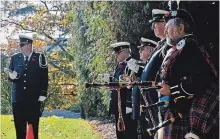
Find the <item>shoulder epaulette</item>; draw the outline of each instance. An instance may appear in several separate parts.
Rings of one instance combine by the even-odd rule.
[[[11,56],[11,57],[15,57],[23,54],[20,52],[18,53],[16,53]]]
[[[20,53],[16,53],[11,56],[13,56],[18,55],[23,53],[18,52]]]

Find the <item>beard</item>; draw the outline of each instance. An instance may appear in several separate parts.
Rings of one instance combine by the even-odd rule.
[[[172,39],[168,37],[166,37],[166,43],[171,46],[175,45],[174,44]]]
[[[173,46],[177,44],[179,40],[179,38],[175,37],[177,38],[174,38],[166,37],[166,43],[171,46]]]

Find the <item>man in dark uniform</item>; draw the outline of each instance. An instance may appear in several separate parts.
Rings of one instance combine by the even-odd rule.
[[[163,114],[165,120],[175,116],[179,112],[183,114],[182,118],[179,120],[175,120],[175,122],[170,126],[165,127],[163,137],[163,139],[199,139],[216,138],[215,133],[218,134],[219,118],[219,108],[218,110],[219,98],[218,87],[214,82],[217,77],[217,72],[214,67],[207,54],[201,46],[196,40],[193,36],[192,31],[193,31],[194,23],[192,16],[185,10],[180,9],[178,10],[172,11],[166,16],[169,20],[166,24],[165,32],[167,37],[166,39],[168,44],[172,46],[172,49],[169,50],[166,55],[161,66],[158,76],[158,81],[163,83],[161,84],[162,88],[158,91],[163,95],[168,95],[172,99],[171,91],[170,87],[175,86],[180,96],[185,96],[193,99],[189,99],[187,105],[178,105],[179,107],[175,109],[171,107],[166,112],[164,116]]]
[[[154,33],[156,37],[160,38],[160,40],[158,43],[158,44],[152,53],[149,57],[147,61],[147,64],[144,70],[144,74],[142,74],[142,80],[149,80],[151,81],[155,79],[156,74],[158,71],[166,52],[169,47],[166,44],[166,37],[164,33],[165,28],[165,24],[164,15],[168,13],[169,12],[164,10],[158,9],[153,9],[152,11],[152,15],[153,19],[149,21],[152,25],[152,29],[154,30]]]
[[[140,81],[141,76],[144,68],[149,57],[157,45],[157,42],[153,41],[154,40],[147,39],[142,37],[140,41],[142,45],[138,46],[140,57],[140,61],[141,59],[143,63],[137,63],[140,65],[140,69],[139,74],[136,74],[136,79]],[[133,109],[132,114],[132,118],[135,119],[139,119],[140,111],[140,92],[136,87],[138,86],[134,86],[132,92],[132,107]]]
[[[144,68],[149,57],[153,51],[156,46],[157,46],[157,42],[153,41],[154,40],[147,39],[142,37],[140,41],[141,43],[141,45],[137,47],[139,48],[140,60],[142,60],[142,62],[138,62],[137,60],[139,67],[139,71],[137,75],[136,73],[136,81],[140,81],[141,76]],[[144,102],[143,98],[140,94],[140,90],[139,90],[138,86],[133,86],[132,89],[132,119],[136,120],[137,122],[137,128],[138,136],[139,138],[143,138],[143,134],[140,125],[144,123],[140,123],[144,121],[142,120],[140,120],[140,105],[145,105]],[[145,115],[144,117],[142,113],[142,117],[145,118]]]
[[[117,138],[120,139],[137,139],[136,123],[135,121],[131,119],[131,89],[123,88],[121,88],[120,91],[120,99],[116,90],[111,90],[110,110],[110,114],[112,114],[115,116],[116,122],[116,130]],[[126,42],[119,42],[117,43],[111,44],[110,46],[113,50],[113,54],[115,54],[118,63],[115,69],[115,71],[113,81],[118,81],[120,80],[119,77],[127,72],[124,71],[127,66],[127,62],[131,59],[129,46],[130,48],[130,43]],[[125,130],[122,129],[125,128]],[[120,103],[121,101],[121,105]]]
[[[156,46],[157,46],[157,42],[153,41],[154,40],[147,39],[142,37],[141,40],[141,44],[142,45],[138,46],[140,57],[141,60],[145,63],[146,63],[149,57],[153,51]]]
[[[148,58],[146,65],[144,69],[141,77],[141,81],[154,81],[156,77],[156,75],[160,67],[168,49],[171,47],[167,45],[166,42],[164,31],[165,27],[165,22],[164,15],[165,15],[169,12],[164,10],[158,9],[153,9],[152,12],[152,18],[154,18],[148,22],[152,23],[152,28],[156,37],[160,38],[160,41],[158,42],[156,47]],[[158,115],[158,110],[157,108],[153,108],[150,110],[145,112],[147,113],[142,113],[141,115],[142,123],[141,121],[143,131],[144,134],[144,138],[146,138],[145,136],[148,136],[148,133],[146,131],[147,128],[151,128],[157,126],[161,121],[162,123],[162,119],[159,120]],[[143,91],[143,94],[146,98],[147,104],[144,105],[149,105],[157,102],[158,100],[158,94],[156,90],[145,90],[147,91]],[[148,120],[146,122],[145,118],[146,119]]]
[[[21,53],[14,54],[11,58],[9,68],[11,72],[9,72],[9,79],[12,83],[11,93],[13,113],[17,139],[26,139],[26,131],[27,123],[32,125],[35,139],[38,139],[38,134],[39,118],[42,113],[42,107],[41,103],[45,100],[47,95],[48,81],[48,69],[46,60],[44,55],[39,53],[34,52],[32,45],[33,39],[27,36],[21,35],[19,37],[20,41],[20,45]]]

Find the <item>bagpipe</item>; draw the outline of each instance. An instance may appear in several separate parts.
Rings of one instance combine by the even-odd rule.
[[[127,76],[124,74],[119,77],[119,81],[107,82],[94,82],[90,83],[86,82],[84,84],[84,88],[107,88],[111,90],[116,90],[118,94],[118,110],[119,116],[117,126],[119,131],[123,131],[125,130],[125,126],[122,115],[121,101],[120,90],[123,88],[131,89],[131,87],[135,85],[145,87],[160,87],[156,82],[152,81],[141,81],[143,82],[133,81],[135,80],[134,76]],[[109,79],[110,81],[113,79]]]
[[[177,120],[182,119],[183,115],[188,115],[192,102],[194,95],[195,94],[188,94],[180,93],[179,89],[180,85],[175,85],[177,86],[170,87],[170,92],[172,93],[168,96],[161,96],[158,102],[157,102],[153,104],[148,104],[147,100],[145,99],[144,99],[146,104],[141,106],[140,107],[140,112],[146,112],[151,109],[155,107],[159,107],[163,106],[164,107],[168,110],[168,109],[173,113],[173,117],[165,121],[156,126],[155,124],[153,128],[143,129],[144,135],[147,139],[153,138],[156,133],[160,128],[165,127],[173,123]],[[142,88],[141,91],[142,93],[144,90],[148,90],[153,88]],[[184,81],[188,79],[185,76],[182,80],[183,83]],[[149,115],[151,116],[150,113]],[[155,87],[154,89],[156,89]],[[149,118],[151,118],[150,116]]]
[[[147,133],[145,136],[145,138],[150,139],[152,138],[153,139],[153,137],[160,128],[165,127],[175,122],[176,120],[181,119],[182,119],[182,115],[183,114],[179,113],[174,117],[171,117],[171,118],[161,123],[157,126],[153,128],[148,129],[144,132],[148,132]]]
[[[144,88],[150,88],[148,87],[158,88],[156,89],[160,88],[160,83],[158,83],[154,81],[134,81],[136,80],[134,76],[128,76],[124,74],[120,76],[118,81],[116,81],[110,82],[114,79],[109,79],[110,81],[97,82],[87,83],[89,82],[84,82],[84,88],[107,88],[111,89],[126,88],[130,89],[131,87],[136,85]],[[114,77],[109,76],[109,78],[113,78]]]
[[[194,94],[190,95],[186,94],[181,94],[179,90],[179,85],[175,85],[177,86],[170,87],[170,92],[172,93],[168,96],[162,96],[160,97],[160,101],[150,105],[146,104],[144,107],[144,105],[140,106],[141,108],[141,112],[146,111],[144,110],[150,109],[154,107],[159,107],[161,106],[168,107],[168,105],[170,105],[175,108],[179,108],[179,104],[181,105],[187,103],[189,99],[190,100],[192,99]],[[155,86],[157,87],[142,88],[140,89],[142,93],[145,90],[155,89],[159,89],[162,87]]]
[[[178,90],[179,85],[175,85],[177,86],[170,87],[171,96],[165,96],[161,97],[159,102],[149,105],[145,100],[146,104],[141,106],[140,107],[140,112],[144,112],[148,109],[161,106],[168,107],[172,109],[177,110],[177,112],[176,116],[172,117],[173,118],[167,120],[162,123],[159,124],[159,125],[149,129],[146,129],[147,135],[149,138],[154,136],[157,131],[158,130],[163,127],[165,127],[173,122],[178,119],[181,119],[183,114],[187,114],[188,111],[191,104],[191,101],[193,97],[193,95],[181,94]],[[119,79],[119,81],[111,82],[99,82],[101,83],[95,82],[90,83],[86,82],[84,83],[84,87],[87,88],[100,88],[105,87],[103,88],[113,89],[117,90],[120,95],[120,90],[122,88],[128,88],[128,89],[134,86],[138,86],[140,88],[141,92],[145,90],[153,89],[157,89],[156,90],[161,88],[160,83],[153,81],[133,81],[136,80],[131,78],[133,77],[127,77],[129,76],[122,75]],[[118,96],[118,102],[119,116],[118,129],[121,131],[125,130],[125,128],[122,117],[121,110],[121,105],[120,96],[119,94]],[[187,80],[186,76],[185,78],[184,76],[183,80]],[[182,106],[186,107],[183,110]]]
[[[135,81],[131,82],[133,81],[129,82],[124,82],[118,81],[120,82],[115,82],[99,83],[95,82],[91,83],[85,82],[84,84],[84,88],[88,88],[93,87],[93,88],[100,87],[106,87],[114,89],[115,88],[128,88],[128,89],[133,86],[136,85],[138,86],[151,87],[159,88],[158,84],[156,82],[152,81],[143,81],[139,82]]]
[[[146,106],[141,106],[140,110],[142,111],[140,112],[145,112],[149,109],[153,108],[154,107],[161,107],[161,106],[169,108],[170,110],[175,110],[175,112],[173,111],[172,112],[174,116],[167,120],[152,128],[144,129],[145,137],[148,136],[148,139],[151,137],[153,138],[153,137],[160,128],[165,127],[175,122],[176,120],[181,119],[183,115],[187,115],[189,111],[192,101],[193,96],[174,96],[177,94],[172,94],[169,96],[164,96],[165,100],[164,98],[163,102],[161,98],[159,102]],[[184,109],[183,107],[184,105]]]

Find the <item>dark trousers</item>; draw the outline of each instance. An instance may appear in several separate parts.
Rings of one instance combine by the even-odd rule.
[[[14,103],[12,104],[13,112],[14,122],[16,131],[16,135],[17,139],[25,139],[26,137],[27,124],[32,124],[33,128],[34,135],[34,139],[38,139],[38,134],[39,118],[41,114],[40,109],[40,102],[33,103],[31,104],[23,103],[18,102],[20,103]]]
[[[125,131],[118,131],[117,127],[118,119],[118,115],[115,117],[116,121],[116,131],[117,139],[137,139],[137,121],[132,119],[131,115],[133,114],[131,113],[127,114],[126,113],[123,117],[123,118],[125,125]]]

